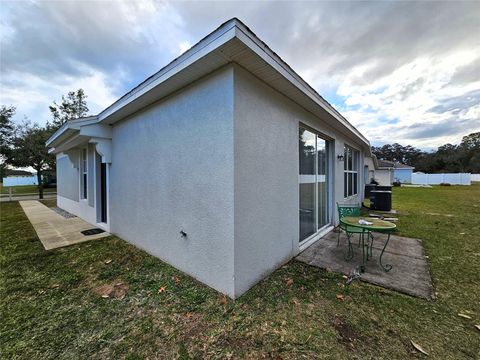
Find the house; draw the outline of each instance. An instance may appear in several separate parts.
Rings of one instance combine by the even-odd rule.
[[[412,181],[412,175],[415,168],[411,166],[404,164],[396,162],[394,165],[394,180],[403,183],[411,183]]]
[[[237,298],[257,282],[327,233],[338,223],[336,203],[360,204],[364,190],[363,160],[370,147],[368,140],[238,19],[230,19],[190,49],[95,116],[68,121],[46,142],[57,158],[57,182],[58,206],[124,239],[232,298]]]
[[[36,174],[32,174],[31,172],[19,169],[4,169],[4,176],[2,180],[2,184],[6,187],[13,186],[37,185],[38,183]]]
[[[398,181],[402,183],[411,183],[411,178],[414,168],[410,166],[397,162],[386,160],[377,160],[378,166],[375,170],[374,178],[382,185],[392,185],[393,181]]]

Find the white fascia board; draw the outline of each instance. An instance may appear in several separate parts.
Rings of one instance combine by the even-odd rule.
[[[87,142],[88,142],[89,138],[90,137],[82,136],[77,132],[78,133],[67,140],[61,143],[59,146],[55,147],[53,153],[58,153],[67,151],[78,146]]]
[[[95,116],[90,116],[82,118],[69,120],[62,125],[46,142],[46,147],[55,147],[55,145],[64,141],[65,135],[71,135],[73,132],[68,130],[79,130],[82,125],[95,123],[98,122],[98,118],[95,114]]]
[[[104,122],[110,116],[125,106],[164,82],[169,78],[188,67],[201,58],[207,55],[228,41],[235,37],[235,21],[231,20],[209,35],[164,68],[128,93],[103,111],[98,115],[99,121]]]
[[[370,147],[369,141],[335,109],[327,102],[297,74],[277,55],[265,44],[241,23],[238,23],[236,27],[236,37],[242,41],[247,46],[295,86],[312,100],[320,106],[366,144]]]

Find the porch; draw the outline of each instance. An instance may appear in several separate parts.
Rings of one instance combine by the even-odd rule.
[[[360,280],[413,296],[431,300],[435,298],[430,272],[425,253],[421,240],[391,235],[390,241],[386,249],[382,260],[384,264],[392,264],[392,269],[387,273],[379,266],[379,257],[386,240],[386,235],[374,233],[375,240],[373,248],[373,256],[366,264],[365,272],[358,274]],[[340,234],[340,245],[337,247],[337,232],[332,231],[299,254],[296,259],[307,264],[351,276],[358,270],[362,260],[362,253],[361,248],[357,246],[359,237],[353,236],[352,240],[354,251],[354,257],[349,261],[344,260],[347,252],[347,240],[345,234]]]

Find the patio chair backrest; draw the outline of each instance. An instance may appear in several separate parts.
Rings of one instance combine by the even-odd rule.
[[[360,208],[359,206],[351,205],[341,205],[338,203],[337,202],[337,206],[339,218],[340,219],[347,216],[360,216]]]

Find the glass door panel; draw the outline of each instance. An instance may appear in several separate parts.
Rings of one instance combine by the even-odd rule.
[[[300,202],[300,212],[299,216],[300,224],[300,241],[314,234],[317,230],[316,225],[315,188],[316,184],[315,167],[316,135],[306,129],[300,128],[299,143],[299,168],[300,172],[299,176]]]
[[[299,132],[299,198],[300,242],[314,234],[321,228],[329,223],[328,194],[328,142],[316,134],[304,128],[300,127]]]
[[[327,171],[327,142],[323,139],[317,136],[317,180],[316,178],[317,186],[317,212],[318,216],[317,223],[317,229],[324,227],[328,222],[328,197],[327,190],[328,192]]]

